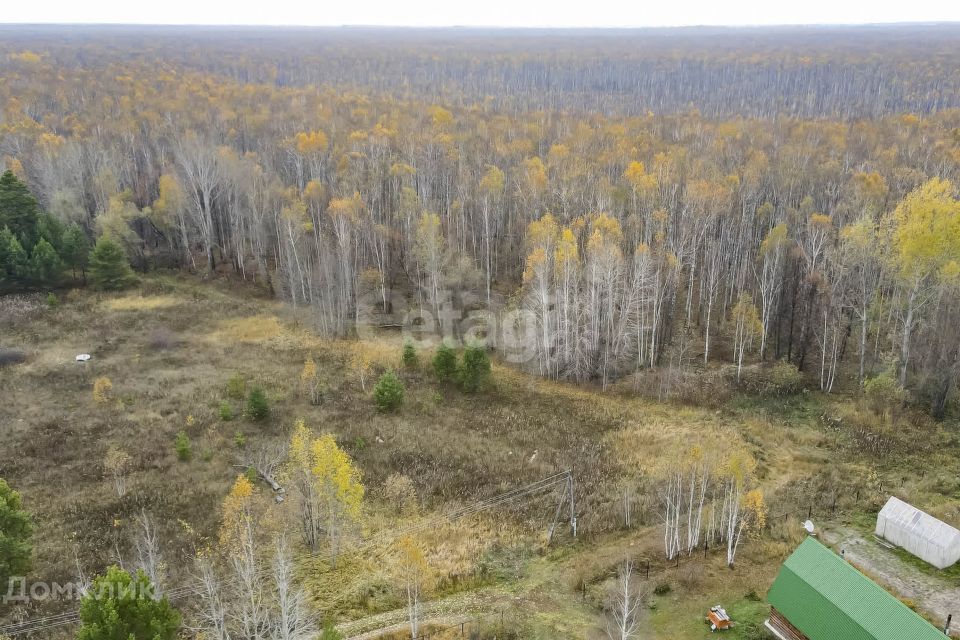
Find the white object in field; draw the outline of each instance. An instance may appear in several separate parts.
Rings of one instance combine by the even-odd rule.
[[[90,360],[91,359],[91,355],[89,354],[83,353],[78,355],[77,355],[75,359],[78,362],[85,362]]]
[[[939,569],[947,568],[960,560],[960,530],[895,497],[891,497],[878,514],[875,534],[898,546]]]
[[[814,524],[811,520],[807,519],[803,524],[804,529],[806,530],[808,534],[813,534],[815,530],[815,528]]]

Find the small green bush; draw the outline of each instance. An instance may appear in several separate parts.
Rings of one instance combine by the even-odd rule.
[[[671,584],[663,582],[656,585],[653,591],[655,595],[661,596],[671,592]]]
[[[374,402],[379,412],[392,412],[396,410],[403,404],[405,392],[403,384],[393,371],[388,371],[380,377],[374,390]]]
[[[888,370],[866,381],[864,385],[864,395],[871,410],[877,415],[881,415],[895,408],[906,400],[907,395],[905,391],[898,383],[892,370]]]
[[[767,397],[781,397],[798,394],[803,390],[803,375],[794,364],[784,361],[778,361],[770,365],[751,365],[743,367],[738,382],[737,377],[737,367],[730,365],[725,365],[722,369],[723,377],[731,388],[736,387],[745,392]]]
[[[59,306],[59,299],[53,292],[49,292],[46,298],[46,303],[49,308],[55,308]]]
[[[483,389],[488,385],[491,375],[491,364],[485,348],[481,346],[468,346],[464,351],[462,363],[458,371],[458,381],[462,390],[469,393],[475,393]]]
[[[238,431],[235,433],[234,440],[235,446],[240,449],[245,448],[246,442],[246,437],[242,432]]]
[[[436,377],[442,382],[451,382],[456,379],[457,369],[457,359],[455,351],[444,343],[441,343],[437,350],[433,359],[433,367]]]
[[[324,625],[319,640],[343,640],[343,636],[329,620]]]
[[[257,470],[253,467],[247,467],[245,470],[245,474],[246,478],[251,484],[255,484],[259,478],[259,474]]]
[[[247,414],[252,420],[259,421],[263,420],[268,416],[270,411],[268,402],[265,393],[261,387],[257,386],[251,389],[247,403]]]
[[[803,390],[803,375],[796,366],[781,359],[770,368],[769,375],[769,384],[766,394],[780,396],[797,394]]]
[[[402,354],[402,362],[404,367],[409,370],[416,369],[418,365],[418,357],[413,343],[408,341],[404,344]]]
[[[177,435],[174,442],[176,454],[178,459],[183,462],[189,461],[192,457],[192,452],[190,440],[186,432],[181,430]]]
[[[234,414],[232,406],[228,401],[225,400],[221,402],[218,412],[220,419],[225,422],[229,422],[234,418]]]
[[[246,394],[246,380],[242,374],[236,372],[227,382],[227,395],[231,398],[238,400],[242,400]]]

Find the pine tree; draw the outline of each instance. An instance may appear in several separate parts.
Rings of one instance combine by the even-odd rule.
[[[122,247],[107,236],[103,236],[97,242],[89,257],[90,276],[94,286],[99,289],[110,290],[119,290],[132,285],[136,279],[131,269],[126,255]]]
[[[18,238],[6,226],[0,229],[0,282],[7,288],[21,288],[29,278],[30,267],[27,254]]]
[[[258,421],[265,419],[269,414],[269,405],[265,394],[262,388],[258,387],[253,387],[250,392],[247,404],[247,415],[252,419]]]
[[[405,391],[402,383],[393,371],[388,371],[380,377],[374,390],[374,402],[380,412],[392,412],[399,408],[403,403]]]
[[[88,239],[84,231],[78,225],[73,224],[64,231],[62,242],[61,258],[65,266],[71,269],[75,279],[78,270],[82,273],[85,279],[90,251],[90,247]]]
[[[29,568],[32,549],[30,542],[30,538],[32,534],[32,524],[29,514],[23,510],[20,494],[13,489],[0,477],[0,584],[7,585],[10,577],[25,575]]]
[[[0,177],[0,228],[7,227],[20,241],[22,246],[27,250],[32,249],[38,238],[38,230],[37,226],[40,209],[37,201],[23,182],[12,172],[12,171],[8,170]]]
[[[450,382],[455,380],[457,372],[457,359],[455,351],[444,343],[441,343],[437,350],[433,360],[433,366],[436,377],[442,382]]]
[[[418,357],[414,345],[408,341],[403,345],[402,360],[403,364],[406,369],[416,369],[418,364]]]
[[[41,238],[33,248],[31,259],[31,272],[33,279],[40,283],[51,283],[57,280],[62,269],[62,263],[59,256],[53,246],[46,239]]]
[[[491,375],[491,364],[485,348],[481,346],[469,346],[464,350],[463,360],[458,372],[459,383],[462,389],[469,393],[475,393],[486,387]]]
[[[57,219],[49,215],[41,214],[37,220],[38,243],[41,238],[48,242],[59,256],[62,252],[65,229],[64,225]]]
[[[78,640],[125,640],[133,638],[155,640],[173,640],[177,635],[180,625],[180,615],[170,604],[166,597],[154,599],[153,588],[145,572],[139,569],[134,577],[117,566],[110,567],[106,574],[95,579],[92,587],[82,601],[80,608],[81,626],[77,634]]]

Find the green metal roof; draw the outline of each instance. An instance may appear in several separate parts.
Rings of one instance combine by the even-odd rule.
[[[768,601],[795,627],[812,640],[944,640],[944,634],[836,554],[813,538],[807,538],[784,563],[768,594]]]

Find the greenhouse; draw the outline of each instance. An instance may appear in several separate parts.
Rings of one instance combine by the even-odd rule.
[[[960,559],[960,531],[917,508],[895,497],[891,497],[879,513],[875,532],[877,536],[886,540],[940,569],[951,566]]]

